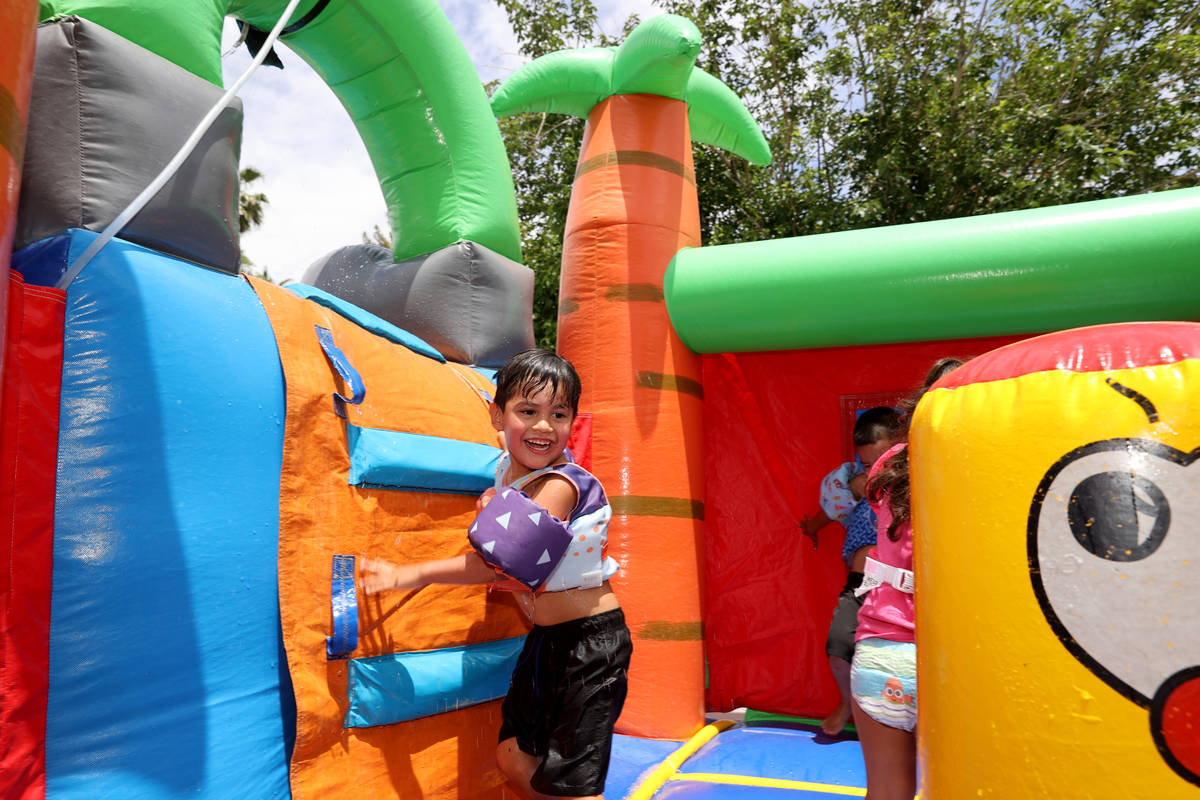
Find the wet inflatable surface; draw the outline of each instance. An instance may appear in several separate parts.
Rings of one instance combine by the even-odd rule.
[[[709,798],[746,798],[750,800],[800,800],[810,798],[865,797],[865,774],[859,742],[850,736],[827,737],[817,727],[783,721],[734,726],[717,734],[682,763],[654,792],[646,793],[652,782],[650,773],[682,744],[620,735],[614,738],[613,757],[604,796],[616,798],[699,800]]]

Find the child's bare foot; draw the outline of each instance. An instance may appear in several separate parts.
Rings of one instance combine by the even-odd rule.
[[[826,735],[833,736],[838,734],[842,731],[849,720],[851,710],[848,703],[842,703],[829,715],[821,721],[821,729]]]

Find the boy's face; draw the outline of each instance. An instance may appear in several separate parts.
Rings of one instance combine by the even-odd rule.
[[[869,470],[878,458],[889,449],[900,441],[900,438],[890,437],[883,437],[869,444],[856,447],[856,451],[865,469]]]
[[[513,478],[555,463],[560,457],[567,444],[575,414],[569,403],[555,393],[550,385],[545,385],[529,395],[519,394],[511,396],[503,409],[494,403],[490,406],[493,428],[504,433],[506,446],[514,462],[515,469],[510,474]]]

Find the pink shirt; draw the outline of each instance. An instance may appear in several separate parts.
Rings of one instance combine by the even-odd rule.
[[[886,583],[871,590],[866,595],[858,614],[858,624],[855,641],[871,638],[881,638],[899,642],[914,642],[914,595],[903,592]],[[897,528],[898,540],[893,542],[886,534],[893,518],[886,495],[877,502],[872,500],[871,505],[878,518],[876,548],[870,554],[875,560],[908,570],[912,569],[913,544],[911,522],[905,522]],[[890,448],[872,466],[869,474],[873,477],[882,464],[906,446],[902,443]]]

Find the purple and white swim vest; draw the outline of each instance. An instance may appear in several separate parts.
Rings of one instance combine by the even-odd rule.
[[[618,562],[606,555],[607,531],[612,511],[599,480],[574,463],[561,464],[534,471],[507,485],[502,482],[512,461],[506,452],[497,467],[495,484],[496,494],[470,527],[467,539],[489,565],[534,591],[560,591],[569,589],[598,587],[619,570]],[[551,470],[571,481],[578,491],[578,502],[565,522],[556,519],[521,490],[529,482]]]

